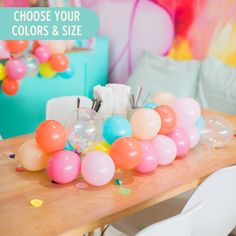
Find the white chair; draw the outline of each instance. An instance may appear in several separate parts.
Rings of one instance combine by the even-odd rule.
[[[139,232],[136,236],[151,236],[155,235],[162,236],[191,236],[192,228],[195,218],[199,210],[200,210],[204,204],[200,203],[191,209],[187,210],[186,211],[175,216],[162,221],[149,226],[143,230]]]
[[[80,98],[80,107],[82,107],[91,108],[92,104],[92,100],[87,97],[83,96],[65,96],[61,97],[58,97],[51,99],[47,102],[46,109],[46,120],[54,120],[58,121],[64,125],[70,113],[77,108],[77,98]]]
[[[175,215],[181,212],[180,206],[182,205],[183,213],[187,211],[199,202],[205,203],[204,205],[197,214],[193,227],[192,236],[225,236],[229,234],[236,224],[236,166],[232,166],[217,171],[207,178],[196,190],[185,205],[186,199],[176,197],[157,205],[117,221],[112,224],[116,229],[129,235],[135,235],[138,231],[138,226],[142,225],[146,226]]]

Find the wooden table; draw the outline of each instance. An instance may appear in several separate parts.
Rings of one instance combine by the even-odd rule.
[[[161,202],[193,188],[199,185],[206,176],[220,168],[236,164],[236,138],[226,147],[222,149],[209,149],[200,145],[189,153],[186,158],[176,160],[174,163],[168,166],[158,167],[154,173],[146,175],[140,175],[131,172],[121,173],[116,173],[123,178],[124,184],[123,186],[131,189],[132,193],[128,195],[120,195],[118,192],[120,186],[115,186],[113,182],[106,186],[98,188],[90,186],[86,189],[79,189],[75,187],[75,183],[79,181],[79,179],[68,185],[60,185],[51,183],[47,176],[45,171],[37,172],[16,172],[17,160],[8,158],[8,154],[12,152],[16,152],[17,148],[25,141],[33,137],[33,135],[28,135],[5,140],[0,142],[0,234],[5,236],[14,235],[34,236],[38,235],[42,236],[53,235],[80,235],[122,217]],[[30,200],[36,198],[42,199],[44,202],[42,208],[34,208],[29,204]],[[236,116],[232,116],[228,114],[223,115],[232,122],[236,131]],[[205,111],[206,115],[213,114],[217,114],[214,112]]]

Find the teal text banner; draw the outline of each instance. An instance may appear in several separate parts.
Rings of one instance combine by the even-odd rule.
[[[20,39],[25,40],[66,40],[87,39],[93,37],[97,33],[99,25],[98,18],[96,14],[91,10],[87,8],[48,8],[0,8],[0,40],[16,40]]]

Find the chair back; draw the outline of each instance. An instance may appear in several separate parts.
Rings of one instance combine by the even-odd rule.
[[[195,236],[205,235],[208,236],[227,236],[233,229],[236,224],[236,166],[231,166],[217,171],[208,177],[196,190],[185,206],[182,212],[184,213],[189,211],[196,203],[200,202],[204,203],[203,207],[198,211],[193,226],[193,230],[192,235]]]
[[[55,120],[59,122],[64,125],[65,125],[67,119],[70,113],[76,109],[77,105],[77,98],[80,98],[80,107],[82,107],[91,108],[92,102],[88,97],[82,96],[65,96],[61,97],[58,97],[51,99],[47,102],[46,109],[46,120]]]
[[[192,226],[198,211],[200,210],[203,204],[202,203],[198,203],[198,204],[186,211],[175,216],[159,222],[151,225],[139,232],[136,236],[152,236],[156,235],[161,236],[191,236]]]

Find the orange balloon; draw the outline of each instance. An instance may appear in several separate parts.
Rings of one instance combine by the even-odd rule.
[[[54,70],[58,72],[62,72],[66,70],[68,68],[69,62],[69,61],[66,55],[62,53],[57,53],[59,54],[55,54],[51,56],[50,62],[51,66]]]
[[[4,80],[2,84],[2,91],[7,95],[13,95],[17,93],[19,88],[19,86],[17,82],[17,81],[7,78],[5,79]]]
[[[159,132],[159,134],[167,134],[174,130],[174,129],[176,126],[177,119],[174,110],[170,107],[166,105],[160,105],[155,108],[155,110],[159,115],[161,119],[161,128]]]
[[[27,141],[21,145],[17,152],[16,157],[19,161],[22,166],[26,169],[30,171],[38,171],[43,169],[47,167],[47,164],[50,157],[50,154],[45,153],[38,145],[35,141],[36,140],[32,139]]]
[[[25,40],[7,40],[6,42],[6,46],[8,50],[12,53],[16,54],[20,53],[24,51],[28,48],[29,44],[29,41]]]
[[[41,123],[36,130],[36,141],[37,143],[45,152],[50,153],[58,151],[64,149],[65,144],[67,139],[66,135],[66,131],[63,125],[56,121],[52,120],[48,120]]]
[[[135,168],[141,161],[143,156],[143,151],[141,146],[139,142],[133,138],[129,137],[123,137],[125,138],[120,138],[113,143],[110,150],[110,155],[114,162],[117,167],[127,170]]]

